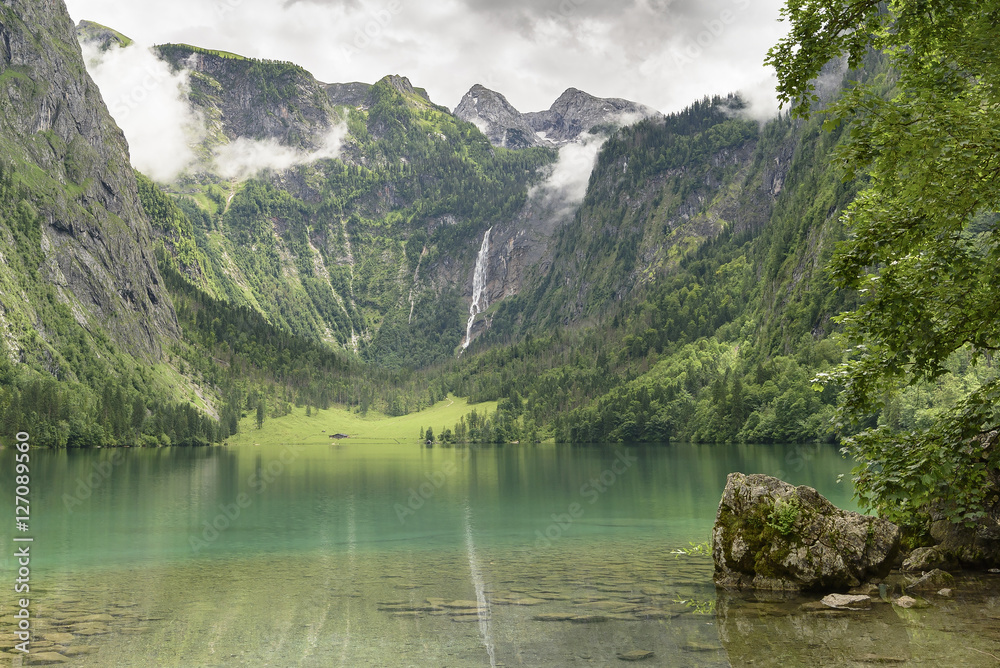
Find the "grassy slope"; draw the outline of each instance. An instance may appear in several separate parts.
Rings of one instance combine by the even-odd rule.
[[[254,416],[250,414],[240,422],[240,433],[227,439],[230,445],[301,443],[310,444],[329,442],[331,434],[340,433],[349,434],[351,443],[362,442],[370,443],[391,441],[418,443],[417,431],[430,427],[438,434],[444,426],[451,429],[459,419],[475,410],[479,414],[487,412],[491,415],[496,411],[497,402],[468,403],[467,399],[459,398],[449,395],[447,399],[421,411],[398,417],[389,417],[371,410],[365,418],[358,413],[335,407],[325,410],[315,410],[311,417],[306,417],[304,407],[297,407],[287,416],[266,420],[261,430],[256,429]]]

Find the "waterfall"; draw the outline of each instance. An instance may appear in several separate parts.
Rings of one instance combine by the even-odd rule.
[[[466,545],[472,579],[476,594],[478,619],[480,633],[483,644],[487,651],[490,661],[491,668],[495,668],[496,664],[490,617],[491,613],[488,600],[486,598],[484,581],[480,571],[473,538],[471,518],[471,508],[467,500],[465,511],[465,523]]]
[[[492,228],[488,228],[484,235],[477,259],[473,279],[473,293],[465,340],[461,346],[464,351],[471,342],[471,333],[476,315],[484,311],[488,305],[485,294],[488,265],[489,239]]]

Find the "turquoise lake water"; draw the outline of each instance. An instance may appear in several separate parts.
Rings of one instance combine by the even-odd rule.
[[[926,657],[947,647],[936,626],[963,623],[972,614],[987,620],[997,600],[982,582],[949,603],[955,610],[905,611],[932,630],[913,640],[912,622],[887,605],[860,618],[799,614],[800,600],[765,601],[715,592],[710,555],[690,552],[691,544],[707,541],[728,472],[766,473],[816,488],[838,506],[852,509],[848,462],[831,446],[736,446],[435,448],[345,443],[334,445],[142,450],[32,451],[31,499],[33,654],[55,652],[80,666],[538,666],[619,665],[634,652],[653,652],[640,665],[683,666],[776,665],[866,665],[873,657],[919,664],[913,642]],[[969,665],[1000,648],[988,626],[969,630]],[[2,659],[12,666],[10,615],[3,615]],[[15,572],[12,548],[3,557],[4,573]],[[790,654],[774,648],[795,643],[814,634]],[[5,485],[3,507],[13,517],[11,493]],[[13,450],[2,450],[5,471]]]

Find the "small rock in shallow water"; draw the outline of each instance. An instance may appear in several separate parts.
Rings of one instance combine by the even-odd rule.
[[[870,596],[866,595],[829,594],[822,599],[821,603],[831,608],[850,610],[858,610],[870,608],[871,602]]]
[[[509,599],[509,604],[519,606],[531,606],[540,605],[546,603],[546,600],[541,599],[532,597],[521,598]]]
[[[470,608],[466,609],[449,609],[446,614],[450,616],[474,615],[483,614],[488,614],[489,610],[485,608]]]
[[[490,615],[466,614],[462,615],[458,615],[452,616],[450,618],[452,622],[477,622],[481,620],[490,620]]]
[[[64,656],[55,652],[44,652],[40,653],[31,653],[31,665],[44,665],[59,664],[67,662],[69,660]]]
[[[596,623],[605,622],[609,619],[603,615],[577,615],[568,620],[574,623]]]
[[[949,588],[941,588],[936,594],[942,597],[949,598],[953,596],[953,591]]]
[[[893,601],[894,604],[902,608],[911,608],[917,605],[917,601],[913,598],[908,596],[901,596]]]
[[[653,657],[655,652],[642,650],[633,650],[631,651],[617,654],[617,658],[620,660],[629,661],[637,661]]]
[[[578,616],[578,615],[571,613],[542,613],[533,616],[532,619],[536,621],[554,622],[559,621],[569,621]]]
[[[680,613],[659,609],[640,609],[633,613],[635,617],[644,619],[657,620],[671,619],[680,616]]]
[[[928,591],[932,592],[949,586],[954,583],[954,579],[952,575],[940,569],[935,569],[925,573],[919,578],[908,583],[905,588],[912,591]]]
[[[856,658],[855,661],[863,663],[884,664],[905,663],[909,660],[907,658],[873,654],[866,654]]]
[[[701,652],[716,651],[723,648],[721,646],[706,644],[698,642],[687,642],[680,645],[680,650],[688,652]]]

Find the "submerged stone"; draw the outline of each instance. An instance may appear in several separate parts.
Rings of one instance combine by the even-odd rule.
[[[830,608],[849,610],[854,610],[869,609],[871,605],[871,597],[866,595],[860,595],[838,594],[834,593],[826,596],[821,600],[822,604]]]
[[[477,601],[463,600],[455,600],[453,601],[443,603],[441,607],[456,609],[473,609],[478,608],[479,605]]]
[[[796,487],[768,475],[733,473],[728,476],[713,530],[713,551],[716,585],[731,589],[790,590],[844,590],[887,575],[899,552],[901,532],[898,526],[886,520],[839,509],[812,488],[804,486]]]
[[[906,657],[900,656],[894,656],[882,654],[869,653],[858,656],[854,660],[861,663],[880,664],[886,664],[905,663],[910,660]]]
[[[954,585],[954,577],[950,574],[939,569],[935,569],[926,573],[919,578],[909,582],[906,586],[907,590],[918,592],[935,592],[946,587],[950,587]]]
[[[608,621],[608,617],[604,615],[599,615],[596,614],[592,615],[578,615],[571,617],[569,621],[573,623],[585,624],[590,623],[599,623]]]
[[[617,654],[617,659],[625,661],[637,661],[650,658],[654,656],[654,652],[645,650],[633,650],[631,651]]]
[[[39,653],[31,653],[31,665],[51,665],[64,663],[68,661],[67,657],[55,652],[43,652]]]

